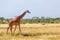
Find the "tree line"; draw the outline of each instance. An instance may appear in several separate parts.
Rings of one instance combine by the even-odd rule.
[[[21,20],[21,24],[30,23],[60,23],[60,18],[55,18],[45,17],[47,18],[43,17],[39,18],[40,17],[31,17],[33,18],[23,19]],[[5,19],[4,17],[0,17],[0,24],[4,24],[9,23],[7,22],[11,19]]]

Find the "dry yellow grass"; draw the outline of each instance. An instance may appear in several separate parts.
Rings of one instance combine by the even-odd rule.
[[[0,28],[3,28],[1,29],[0,30],[0,40],[60,40],[60,24],[44,24],[46,25],[38,24],[21,24],[21,26],[22,34],[19,34],[18,26],[17,29],[14,35],[11,35],[10,32],[7,34],[6,33],[6,29],[3,29],[9,26],[7,25],[9,24],[0,24]]]

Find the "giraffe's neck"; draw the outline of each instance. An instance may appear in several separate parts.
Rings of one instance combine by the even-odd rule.
[[[19,18],[20,19],[21,19],[25,16],[26,12],[25,12],[17,17]]]

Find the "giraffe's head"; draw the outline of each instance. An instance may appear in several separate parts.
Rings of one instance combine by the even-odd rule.
[[[27,11],[25,12],[30,14],[31,12],[29,10],[25,10]]]

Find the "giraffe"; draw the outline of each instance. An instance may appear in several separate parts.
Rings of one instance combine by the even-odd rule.
[[[22,15],[17,16],[14,18],[10,20],[9,21],[8,23],[9,27],[7,29],[7,34],[9,29],[10,29],[12,35],[12,29],[15,24],[14,34],[17,27],[18,25],[19,29],[20,33],[21,32],[20,21],[26,14],[27,13],[31,14],[30,13],[30,12],[31,11],[27,10],[25,11],[21,14]]]

